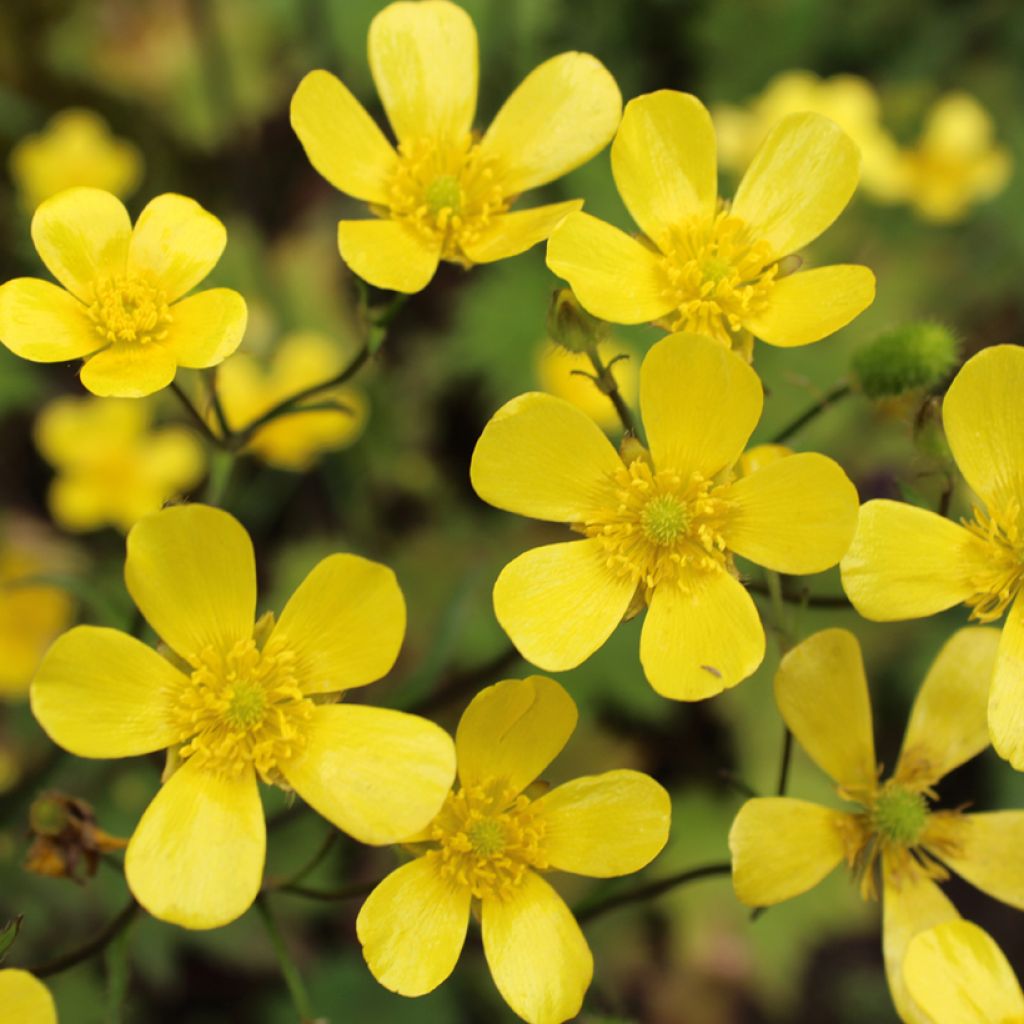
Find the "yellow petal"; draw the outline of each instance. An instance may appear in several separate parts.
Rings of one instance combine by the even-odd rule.
[[[806,892],[827,877],[846,855],[845,833],[851,816],[813,803],[786,797],[770,797],[749,799],[736,815],[729,834],[729,846],[732,858],[733,884],[737,898],[746,905],[754,907],[771,906]]]
[[[909,943],[903,965],[904,985],[918,1008],[934,1024],[1021,1024],[1024,1020],[1024,994],[1010,964],[994,940],[982,929],[969,921],[955,920],[944,923],[917,934]]]
[[[227,232],[221,221],[192,199],[182,195],[167,193],[156,197],[146,205],[135,224],[128,253],[128,266],[131,271],[149,273],[166,293],[166,300],[171,303],[190,290],[207,276],[219,260],[227,242]]]
[[[389,198],[388,180],[397,164],[397,155],[377,125],[359,102],[340,80],[326,70],[315,70],[307,73],[296,89],[290,104],[290,122],[312,166],[337,189],[364,201],[386,205]]]
[[[527,871],[522,883],[509,900],[488,899],[482,903],[481,924],[485,956],[497,988],[510,1007],[529,1024],[560,1024],[578,1015],[593,974],[593,959],[585,938],[570,910],[551,886],[535,872]]]
[[[173,321],[170,325],[165,343],[179,366],[190,368],[205,368],[217,365],[236,350],[244,334],[247,321],[247,309],[245,301],[238,292],[225,288],[217,288],[204,291],[184,299],[174,305],[172,311]]]
[[[258,894],[262,878],[267,834],[255,774],[250,767],[231,779],[203,769],[194,759],[186,759],[160,790],[143,815],[129,843],[125,860],[125,877],[134,896],[151,916],[183,927],[197,929],[217,928],[234,920],[247,911]]]
[[[1024,503],[1024,403],[1020,400],[1024,391],[1024,349],[1015,345],[1000,345],[984,349],[969,360],[957,374],[943,401],[943,425],[957,465],[972,488],[988,505],[990,512],[1013,499]]]
[[[32,239],[43,262],[58,281],[74,295],[87,304],[93,301],[96,280],[124,273],[131,232],[131,222],[124,206],[116,196],[99,189],[80,187],[63,191],[40,204],[33,217],[31,228]]]
[[[792,253],[806,245],[828,228],[844,209],[855,191],[859,177],[860,155],[857,145],[830,119],[819,114],[806,112],[789,115],[779,122],[761,144],[742,180],[733,201],[732,212],[749,224],[752,236],[768,240],[778,258]]]
[[[663,849],[668,839],[671,817],[671,803],[668,793],[650,776],[633,770],[614,770],[598,775],[578,778],[557,787],[536,801],[533,806],[545,824],[544,853],[551,868],[592,877],[613,877],[638,871],[651,862]]]
[[[701,700],[734,686],[752,674],[764,659],[765,635],[754,603],[742,585],[725,570],[688,575],[684,587],[666,583],[655,590],[642,628],[640,658],[647,679],[658,693],[673,700]]]
[[[504,779],[518,794],[535,781],[561,751],[574,731],[578,717],[575,703],[563,687],[553,680],[540,676],[532,676],[524,680],[509,679],[486,687],[475,696],[461,717],[456,734],[456,749],[459,778],[463,788],[492,779]]]
[[[373,682],[388,673],[397,658],[405,634],[406,612],[404,599],[393,571],[384,565],[350,554],[334,554],[322,560],[306,577],[286,604],[273,633],[295,656],[295,671],[300,688],[306,693],[338,692]]]
[[[371,893],[360,910],[356,922],[356,931],[367,964],[377,981],[391,991],[410,997],[423,995],[433,990],[452,973],[464,944],[470,915],[471,889],[457,886],[442,876],[433,857],[418,857],[389,874]]]
[[[306,744],[295,758],[281,766],[282,773],[299,796],[334,825],[365,844],[378,845],[400,842],[424,828],[437,815],[455,777],[455,756],[453,740],[439,727],[423,718],[397,711],[362,705],[317,705],[306,729]]]
[[[743,320],[743,326],[764,342],[781,347],[802,346],[825,338],[849,323],[873,302],[875,295],[875,276],[867,267],[842,264],[809,269],[786,276],[774,284],[768,296],[768,305],[761,313]]]
[[[582,208],[583,200],[571,200],[529,209],[499,214],[491,219],[487,227],[478,233],[470,236],[462,244],[463,251],[474,263],[488,263],[520,254],[548,237],[567,215]]]
[[[476,106],[478,70],[477,37],[473,22],[463,9],[446,0],[400,1],[387,6],[374,17],[370,25],[368,41],[369,61],[375,84],[394,132],[401,141],[423,138],[454,140],[463,137],[471,128]]]
[[[931,786],[951,771],[983,751],[989,744],[988,717],[988,697],[1000,636],[998,628],[968,627],[958,631],[947,641],[931,666],[914,703],[895,774],[922,786]]]
[[[872,788],[877,779],[870,699],[859,642],[848,630],[832,628],[816,632],[785,654],[774,679],[775,698],[784,721],[809,756],[842,788],[855,792],[865,787]]]
[[[717,198],[716,145],[714,128],[708,111],[694,95],[670,90],[661,90],[632,99],[626,106],[611,152],[612,169],[617,188],[630,214],[643,231],[662,248],[670,244],[671,232],[693,218],[710,221],[714,215]]]
[[[494,610],[500,624],[525,659],[547,671],[559,671],[576,667],[602,646],[625,615],[635,590],[635,583],[608,570],[605,552],[596,538],[543,546],[527,551],[508,564],[497,578],[493,593]]]
[[[135,756],[167,748],[183,738],[171,715],[173,698],[187,685],[187,680],[171,663],[140,641],[116,630],[90,626],[79,626],[63,634],[48,651],[33,681],[30,692],[33,713],[53,741],[78,756],[100,758]]]
[[[587,161],[604,148],[615,133],[622,107],[621,95],[613,77],[599,60],[587,53],[566,52],[546,60],[527,75],[502,106],[481,141],[481,157],[495,162],[497,183],[505,196],[515,195],[559,178]]]
[[[48,282],[32,278],[17,278],[0,286],[0,341],[12,352],[22,358],[36,362],[62,362],[82,357],[94,352],[106,342],[97,335],[84,306],[67,291]]]
[[[376,287],[411,294],[422,290],[432,279],[439,263],[441,247],[440,241],[430,241],[400,221],[368,219],[351,221],[340,221],[338,225],[338,244],[341,257],[355,274]]]
[[[656,320],[674,308],[660,256],[643,244],[612,225],[581,211],[568,215],[555,229],[548,240],[546,260],[551,271],[569,282],[580,303],[593,315],[612,322],[627,324],[637,324]]]
[[[861,508],[852,544],[841,562],[842,583],[847,595],[860,615],[874,621],[891,621],[929,616],[963,602],[976,592],[971,577],[985,569],[989,559],[986,546],[965,528],[928,510],[895,501],[881,499],[867,502]]]
[[[550,521],[569,522],[585,520],[612,498],[611,479],[623,463],[602,430],[582,410],[561,398],[533,391],[508,401],[489,420],[475,446],[470,467],[470,480],[478,495],[490,504],[517,514]]]
[[[251,539],[236,518],[218,509],[198,504],[169,507],[140,520],[128,534],[125,581],[135,603],[159,636],[180,656],[192,662],[207,646],[226,653],[237,642],[251,637],[255,618],[256,594],[255,561]]]
[[[764,467],[794,454],[793,450],[784,445],[769,443],[752,446],[743,453],[734,468],[738,476],[747,476]]]
[[[146,397],[168,386],[174,379],[177,367],[174,357],[168,347],[158,342],[146,345],[114,344],[88,358],[81,370],[81,381],[90,392],[101,397],[134,398]]]
[[[991,687],[988,709],[989,728],[993,746],[999,755],[1010,762],[1019,771],[1024,770],[1024,596],[1018,595],[1009,613],[1001,635]]]
[[[848,549],[857,524],[859,501],[856,489],[840,466],[833,460],[817,453],[800,453],[778,460],[736,481],[728,490],[728,499],[733,503],[723,533],[728,548],[741,556],[775,571],[792,574],[818,573],[837,564]]]
[[[755,371],[744,360],[715,341],[698,335],[678,332],[660,340],[648,352],[642,364],[640,378],[640,406],[651,453],[656,469],[671,469],[683,474],[699,472],[709,479],[736,461],[759,419],[763,404],[763,389]]]
[[[27,971],[15,968],[0,969],[0,1002],[7,1020],[14,1024],[57,1024],[57,1014],[53,998],[44,984]]]

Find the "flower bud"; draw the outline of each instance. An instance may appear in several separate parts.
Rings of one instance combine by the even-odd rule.
[[[855,355],[852,362],[853,378],[864,394],[871,398],[893,397],[915,390],[930,390],[942,382],[957,364],[959,357],[959,343],[950,330],[941,324],[926,321],[906,324],[883,333],[870,344]]]
[[[587,312],[581,307],[570,289],[563,288],[554,292],[549,308],[547,320],[547,332],[552,341],[568,351],[576,353],[588,352],[607,336],[607,325]]]

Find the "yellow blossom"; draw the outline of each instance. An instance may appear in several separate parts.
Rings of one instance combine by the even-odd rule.
[[[486,426],[471,459],[471,481],[478,494],[490,504],[524,516],[569,524],[583,539],[536,548],[514,559],[500,574],[494,588],[494,608],[499,621],[525,659],[550,672],[576,667],[602,646],[622,619],[647,608],[639,654],[647,678],[658,692],[673,699],[700,700],[737,684],[759,667],[765,651],[764,629],[733,561],[737,555],[775,571],[796,574],[818,573],[836,564],[848,547],[856,521],[857,493],[840,466],[815,452],[790,455],[734,481],[730,474],[760,416],[764,397],[759,377],[742,358],[707,337],[675,333],[651,347],[640,369],[640,407],[650,451],[637,444],[623,458],[590,418],[565,400],[538,393],[523,394],[503,406]]]
[[[88,531],[111,525],[126,531],[141,517],[161,508],[166,501],[186,494],[204,476],[205,462],[202,446],[190,431],[178,426],[152,430],[153,409],[150,403],[124,399],[59,397],[43,408],[35,424],[35,444],[57,473],[49,488],[48,503],[52,519],[68,531]]]
[[[601,390],[593,378],[594,370],[593,364],[585,353],[573,352],[546,340],[537,350],[535,366],[538,383],[543,391],[566,400],[579,408],[606,430],[614,429],[620,424],[613,402]],[[637,389],[637,373],[633,356],[616,343],[603,342],[597,345],[597,353],[603,364],[607,365],[618,356],[625,355],[624,359],[616,359],[613,370],[617,386],[624,400],[630,404],[635,401]]]
[[[381,678],[394,664],[405,630],[405,603],[392,571],[352,554],[334,554],[321,561],[297,588],[278,619],[268,612],[257,621],[256,569],[252,544],[244,528],[229,514],[203,505],[171,507],[140,520],[128,534],[125,579],[133,600],[168,650],[166,658],[132,636],[110,629],[80,625],[52,645],[31,685],[31,710],[53,741],[79,757],[126,758],[169,748],[177,765],[143,815],[128,845],[124,871],[133,895],[152,916],[190,928],[214,928],[236,919],[253,903],[261,883],[267,835],[257,780],[290,789],[339,828],[370,845],[396,842],[426,825],[439,810],[455,774],[452,739],[432,722],[402,712],[337,702],[337,694]]]
[[[370,895],[357,917],[357,932],[368,965],[381,984],[400,994],[417,997],[434,989],[449,976],[462,950],[472,910],[480,921],[485,956],[496,985],[509,1006],[529,1024],[559,1024],[577,1015],[593,974],[593,959],[585,938],[570,910],[542,874],[554,870],[598,878],[616,877],[642,869],[663,849],[668,837],[671,808],[668,793],[648,775],[628,769],[578,778],[550,790],[536,781],[569,740],[577,721],[576,705],[561,686],[549,678],[534,676],[524,680],[506,680],[480,691],[463,714],[456,735],[458,784],[428,828],[408,839],[419,855],[384,879]]]
[[[998,631],[968,626],[947,641],[929,671],[914,704],[893,776],[880,782],[873,741],[870,700],[859,644],[849,631],[829,628],[808,638],[784,656],[775,680],[775,696],[784,721],[812,760],[835,781],[840,798],[858,806],[853,810],[838,810],[790,797],[751,798],[742,806],[729,834],[735,892],[741,901],[753,907],[771,906],[812,889],[845,859],[866,898],[882,890],[883,950],[890,991],[899,1016],[908,1024],[934,1024],[909,995],[902,971],[907,947],[918,933],[959,916],[937,883],[955,873],[995,898],[1024,910],[1024,876],[1017,858],[1006,855],[1024,843],[1024,810],[965,814],[959,809],[932,809],[939,780],[989,746],[985,709],[987,682],[997,653]]]
[[[752,336],[774,345],[788,347],[813,343],[846,325],[874,300],[874,276],[866,267],[851,265],[824,266],[792,274],[792,256],[827,229],[843,210],[856,188],[860,160],[856,145],[833,121],[814,113],[793,114],[779,122],[760,146],[731,203],[718,199],[715,134],[709,113],[695,96],[664,89],[632,100],[626,107],[611,152],[612,169],[620,196],[644,235],[638,239],[584,212],[570,213],[552,233],[547,246],[547,266],[570,283],[581,304],[596,317],[619,323],[658,322],[670,330],[700,333],[743,350]]]
[[[11,175],[26,207],[32,211],[42,202],[67,188],[85,186],[106,190],[123,199],[136,191],[142,175],[143,165],[142,155],[133,143],[113,136],[106,121],[97,113],[89,109],[71,108],[59,112],[50,119],[42,132],[24,137],[12,148],[9,160]]]
[[[1007,613],[989,699],[989,719],[993,747],[1019,770],[1024,770],[1024,401],[1024,348],[1002,344],[985,349],[970,359],[957,374],[942,403],[943,424],[953,457],[975,496],[972,518],[958,524],[924,508],[889,500],[871,500],[861,508],[855,537],[841,565],[844,590],[861,616],[876,621],[906,620],[931,615],[964,602],[972,620],[993,623]]]
[[[13,1024],[57,1024],[57,1013],[53,998],[45,985],[29,972],[14,968],[0,969],[0,1007],[3,1013],[3,1019]]]
[[[232,429],[241,429],[286,398],[331,378],[342,370],[345,362],[341,349],[326,336],[311,331],[293,332],[282,338],[266,368],[249,353],[238,353],[226,361],[218,372],[218,391],[227,420]],[[304,473],[323,453],[349,446],[359,438],[365,425],[367,410],[366,400],[358,390],[348,385],[319,393],[305,404],[320,407],[313,411],[291,412],[272,421],[257,431],[246,448],[273,467]],[[325,403],[337,403],[338,408],[324,408]]]
[[[311,71],[299,84],[291,103],[291,122],[314,168],[337,189],[368,204],[376,219],[342,220],[337,231],[341,257],[356,274],[378,287],[409,293],[420,291],[432,278],[441,259],[469,267],[517,255],[546,238],[565,214],[582,206],[580,199],[510,212],[517,195],[559,178],[591,158],[609,142],[620,117],[622,96],[607,69],[590,54],[567,52],[551,58],[532,71],[509,98],[481,138],[472,131],[477,102],[478,59],[476,30],[467,12],[446,0],[403,1],[387,5],[372,21],[367,45],[375,85],[398,144],[397,151],[347,88],[326,70]]]
[[[37,278],[17,278],[0,286],[0,341],[16,355],[39,363],[85,359],[80,378],[87,389],[100,396],[143,397],[171,384],[179,367],[201,368],[216,365],[237,348],[246,327],[246,303],[236,291],[215,287],[184,298],[213,269],[226,245],[226,232],[222,223],[193,200],[170,192],[155,198],[144,208],[133,229],[126,209],[115,195],[98,189],[81,187],[66,190],[41,203],[32,219],[32,239],[43,262],[63,288]]]

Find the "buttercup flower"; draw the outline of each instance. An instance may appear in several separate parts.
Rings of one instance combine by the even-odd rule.
[[[72,108],[58,112],[50,119],[42,132],[25,137],[12,148],[9,160],[11,174],[25,206],[32,211],[45,200],[65,189],[77,186],[87,186],[105,190],[123,199],[135,191],[142,176],[143,162],[141,154],[133,143],[113,136],[107,123],[98,113],[88,109]]]
[[[556,1024],[577,1016],[593,973],[592,953],[573,915],[541,873],[554,869],[604,879],[642,869],[663,849],[668,837],[671,808],[668,793],[649,776],[633,770],[615,770],[576,779],[550,790],[536,780],[566,744],[577,723],[576,706],[564,689],[552,679],[534,676],[524,680],[506,680],[480,691],[463,715],[455,735],[459,783],[429,827],[407,841],[416,844],[417,857],[385,878],[368,897],[357,918],[357,933],[371,972],[389,989],[410,997],[425,994],[447,979],[461,953],[472,909],[480,920],[485,957],[497,987],[510,1007],[529,1024]]]
[[[1024,348],[1003,345],[987,348],[970,359],[957,374],[944,399],[942,409],[946,437],[956,463],[976,497],[972,520],[957,524],[924,508],[888,500],[871,500],[862,507],[854,540],[841,564],[843,587],[856,609],[863,617],[881,622],[929,616],[960,603],[968,605],[971,620],[990,624],[1007,613],[989,699],[989,720],[993,747],[1019,770],[1024,769],[1024,593],[1024,401]]]
[[[672,331],[697,332],[746,350],[752,335],[774,345],[789,347],[818,341],[848,323],[874,301],[874,276],[865,266],[835,265],[790,274],[782,261],[821,234],[843,210],[856,188],[860,158],[855,143],[829,119],[813,113],[794,114],[780,121],[763,142],[730,205],[717,198],[716,139],[709,113],[695,96],[663,89],[628,102],[612,147],[612,169],[620,195],[645,237],[635,238],[583,212],[572,212],[553,232],[547,246],[547,266],[570,283],[581,304],[596,317],[619,323],[659,322]]]
[[[546,340],[539,348],[535,360],[537,378],[540,388],[577,406],[606,430],[614,429],[620,423],[614,405],[593,379],[594,367],[586,353],[571,352]],[[637,388],[637,374],[633,355],[624,352],[623,347],[611,342],[603,342],[597,345],[597,352],[604,365],[608,365],[616,356],[624,354],[628,357],[615,362],[614,374],[618,388],[627,404],[635,401]]]
[[[48,505],[54,521],[71,531],[88,531],[111,525],[126,531],[140,518],[161,508],[166,501],[183,494],[198,483],[206,471],[202,446],[191,432],[180,426],[152,430],[153,409],[149,403],[123,399],[60,397],[44,407],[35,423],[34,437],[39,451],[57,472],[48,492]]]
[[[27,971],[14,968],[0,969],[0,1006],[3,1010],[6,1020],[20,1024],[57,1024],[56,1008],[52,997],[45,985]]]
[[[225,362],[218,372],[218,391],[227,420],[232,429],[243,428],[284,399],[334,376],[343,369],[342,351],[329,338],[316,332],[304,331],[290,334],[281,340],[266,368],[248,353],[238,353]],[[351,386],[342,386],[327,392],[320,392],[306,404],[317,407],[312,411],[293,412],[270,422],[256,433],[245,449],[261,457],[270,466],[302,473],[310,468],[323,453],[352,445],[360,436],[366,421],[367,403],[361,392]],[[339,408],[327,409],[324,403],[339,403]]]
[[[908,944],[918,932],[958,917],[956,910],[936,883],[953,871],[993,897],[1024,910],[1024,879],[1016,859],[1005,855],[1024,841],[1024,811],[968,813],[930,809],[938,780],[988,747],[984,700],[998,642],[998,631],[972,626],[957,632],[941,649],[916,698],[895,770],[890,778],[881,783],[874,750],[869,693],[857,638],[844,629],[827,629],[811,636],[785,655],[775,679],[775,696],[784,721],[812,760],[832,778],[842,799],[860,805],[857,810],[841,811],[789,797],[753,798],[742,805],[729,834],[735,892],[743,903],[756,907],[775,905],[811,889],[845,859],[866,898],[882,890],[884,960],[896,1011],[909,1024],[935,1024],[914,1005],[904,982],[903,963]]]
[[[557,179],[591,158],[609,142],[620,117],[622,96],[604,65],[588,54],[568,52],[545,61],[521,82],[480,139],[471,131],[477,104],[478,57],[476,32],[468,13],[446,0],[402,1],[386,6],[371,22],[368,43],[370,69],[399,147],[395,149],[348,89],[323,69],[310,72],[299,85],[291,103],[291,122],[314,168],[338,190],[369,204],[377,219],[341,220],[337,237],[342,258],[356,274],[376,286],[412,294],[427,286],[442,259],[468,267],[517,255],[546,238],[566,213],[583,206],[580,200],[509,212],[518,194]]]
[[[270,612],[256,621],[256,579],[253,547],[243,527],[227,513],[201,505],[171,507],[140,520],[128,534],[125,579],[137,606],[169,650],[166,658],[130,635],[85,625],[64,634],[50,649],[31,686],[31,704],[36,717],[55,743],[80,757],[103,758],[136,756],[170,747],[176,767],[141,818],[126,852],[125,874],[132,893],[151,915],[190,928],[213,928],[235,920],[254,902],[262,879],[266,832],[257,780],[289,788],[340,829],[368,844],[394,843],[423,827],[439,810],[455,774],[452,739],[432,722],[396,711],[336,703],[331,695],[380,679],[395,662],[405,629],[405,602],[390,569],[351,554],[333,554],[317,564],[292,596],[277,621]]]
[[[200,368],[216,365],[239,346],[246,324],[246,304],[238,292],[219,287],[183,297],[212,271],[226,245],[226,232],[222,223],[193,200],[171,193],[156,197],[144,208],[133,229],[124,205],[111,193],[85,187],[68,189],[40,204],[32,219],[32,238],[41,259],[63,288],[38,278],[17,278],[0,286],[0,341],[16,355],[35,362],[62,362],[85,359],[80,378],[87,389],[100,396],[143,397],[171,384],[179,367]]]
[[[832,460],[815,453],[791,454],[734,481],[730,474],[760,416],[764,397],[759,377],[744,360],[707,337],[675,333],[652,346],[640,370],[640,406],[650,451],[632,443],[624,460],[594,422],[569,402],[535,392],[510,400],[491,418],[473,452],[470,477],[477,493],[491,505],[529,517],[569,523],[584,539],[538,547],[514,559],[500,574],[494,588],[494,608],[499,621],[525,659],[551,672],[576,667],[599,648],[623,619],[647,607],[639,654],[647,678],[658,692],[673,699],[696,700],[716,694],[748,677],[763,660],[766,639],[755,605],[740,581],[733,557],[738,555],[775,571],[798,574],[820,572],[836,564],[848,546],[856,521],[857,493],[841,468]]]

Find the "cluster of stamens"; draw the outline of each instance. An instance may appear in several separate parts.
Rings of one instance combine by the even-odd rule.
[[[991,559],[988,568],[971,579],[976,593],[966,602],[971,609],[971,619],[986,624],[1000,618],[1024,587],[1024,517],[1018,500],[1011,498],[997,514],[987,514],[979,508],[974,508],[974,520],[963,524],[975,535],[987,544]]]
[[[88,313],[103,344],[146,344],[163,339],[173,318],[165,293],[144,276],[127,274],[110,277],[95,285],[93,302],[88,306]]]

